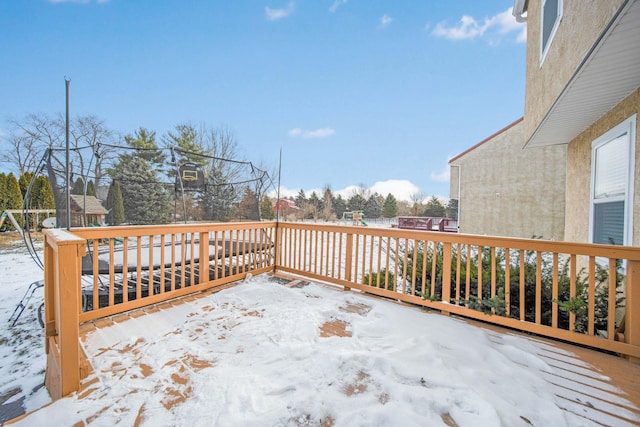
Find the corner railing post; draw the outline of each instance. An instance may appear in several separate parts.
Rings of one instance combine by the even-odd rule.
[[[56,230],[56,234],[51,233],[45,233],[46,244],[45,251],[45,311],[47,342],[47,365],[46,384],[51,396],[54,400],[67,395],[78,390],[80,386],[79,320],[81,288],[81,273],[82,257],[86,254],[85,240],[64,231]]]
[[[625,332],[624,334],[626,342],[635,346],[640,346],[640,261],[630,261],[627,261],[626,287],[625,320]],[[640,363],[640,358],[630,357],[631,362]]]

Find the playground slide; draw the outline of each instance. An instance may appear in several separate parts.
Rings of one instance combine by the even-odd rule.
[[[363,220],[361,220],[361,224],[364,226],[368,226],[368,224]]]

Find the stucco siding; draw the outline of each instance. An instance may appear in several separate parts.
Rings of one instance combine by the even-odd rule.
[[[522,146],[524,126],[522,121],[450,161],[452,178],[451,194],[457,193],[458,172],[460,179],[459,218],[460,232],[465,233],[529,238],[533,236],[539,236],[546,239],[562,240],[564,236],[564,229],[566,158],[566,146],[543,147],[523,150]]]
[[[640,114],[640,89],[637,90],[593,124],[581,134],[569,143],[567,150],[567,184],[565,240],[579,242],[589,242],[590,194],[591,189],[592,149],[592,142],[609,130],[635,114]],[[633,235],[632,244],[636,246],[640,245],[640,145],[638,141],[638,129],[636,129],[635,159],[634,178]]]
[[[541,0],[530,0],[527,15],[527,45],[525,105],[525,119],[524,140],[529,140],[588,52],[622,4],[624,0],[564,0],[562,17],[543,62],[541,64],[540,46]]]

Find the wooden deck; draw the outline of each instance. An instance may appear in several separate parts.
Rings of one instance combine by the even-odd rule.
[[[640,418],[640,365],[634,364],[623,358],[590,349],[521,333],[508,329],[471,320],[459,319],[475,327],[487,329],[491,340],[501,346],[507,336],[516,335],[535,343],[540,350],[536,355],[548,365],[548,370],[542,369],[541,373],[563,403],[560,408],[601,425],[630,426],[637,425]],[[87,322],[81,326],[81,334],[84,340],[88,333],[143,316],[152,316],[159,311],[193,301],[199,298],[206,298],[221,289],[216,289],[107,318]],[[190,398],[187,375],[178,369],[172,376],[174,383],[173,388],[160,390],[157,398],[169,410]],[[320,337],[350,337],[349,325],[339,320],[330,319],[317,331]],[[169,366],[188,370],[192,376],[207,366],[206,361],[200,360],[196,354],[188,354]],[[370,309],[366,299],[380,300],[384,298],[358,293],[364,302],[342,306],[338,310],[365,316]],[[98,394],[100,389],[95,376],[89,376],[94,380],[84,382],[78,397],[82,399]],[[126,402],[109,402],[102,408],[96,408],[96,413],[86,419],[88,423],[99,418],[101,414],[124,406]],[[143,364],[136,367],[113,365],[111,375],[116,375],[120,372],[133,371],[149,374],[149,367]],[[353,384],[345,388],[344,393],[360,393],[366,390],[366,378],[356,378]],[[309,283],[305,280],[280,278],[281,285],[296,288],[303,288]],[[442,421],[449,426],[458,426],[450,414],[442,414]],[[136,426],[145,418],[144,407],[140,407],[136,417]],[[138,352],[138,342],[132,342],[123,351]],[[327,419],[321,424],[326,427],[333,425],[333,419]],[[390,300],[386,301],[390,304],[410,305]],[[247,316],[260,316],[259,313],[246,312]],[[527,419],[523,418],[524,423],[530,423]]]

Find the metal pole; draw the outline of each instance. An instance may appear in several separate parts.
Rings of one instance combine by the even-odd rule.
[[[279,221],[280,209],[280,191],[281,177],[282,155],[282,148],[280,148],[279,158],[278,175],[278,184],[276,200],[276,223],[280,222]]]
[[[70,208],[71,204],[70,189],[70,163],[69,132],[69,112],[70,110],[69,105],[70,79],[65,77],[66,91],[66,111],[65,132],[66,154],[66,214],[67,230],[70,230],[71,222],[71,213]]]

